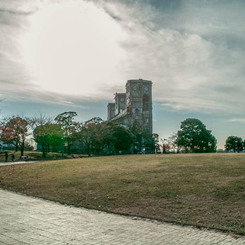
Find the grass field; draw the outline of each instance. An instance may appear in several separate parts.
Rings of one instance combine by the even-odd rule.
[[[100,157],[42,162],[31,164],[0,167],[0,188],[19,192],[34,196],[56,201],[67,204],[118,213],[145,217],[182,224],[188,224],[200,227],[206,227],[219,229],[245,235],[245,153],[231,154],[189,154],[167,155],[138,155],[120,156]]]

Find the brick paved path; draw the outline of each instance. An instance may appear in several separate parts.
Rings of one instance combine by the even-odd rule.
[[[227,244],[245,244],[245,238],[243,237],[236,239],[227,234],[212,231],[200,230],[189,227],[183,227],[175,225],[134,218],[110,214],[93,210],[89,210],[82,208],[78,208],[66,206],[36,198],[29,197],[2,190],[0,188],[0,244],[32,244],[36,245],[55,244],[129,244],[165,244],[169,245],[174,244],[188,245],[195,244],[218,244],[222,245]]]

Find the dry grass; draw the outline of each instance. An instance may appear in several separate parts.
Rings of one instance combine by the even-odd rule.
[[[190,224],[199,227],[207,227],[229,231],[245,235],[245,154],[194,154],[172,155],[140,155],[101,157],[43,162],[25,165],[0,167],[0,188],[11,190],[68,204],[118,213],[134,215],[183,224]]]

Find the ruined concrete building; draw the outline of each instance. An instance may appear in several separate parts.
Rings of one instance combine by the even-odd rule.
[[[152,134],[152,82],[148,80],[139,79],[137,80],[128,80],[126,86],[126,93],[115,93],[115,103],[108,103],[108,120],[110,120],[121,124],[127,128],[131,129],[136,123],[142,132]]]

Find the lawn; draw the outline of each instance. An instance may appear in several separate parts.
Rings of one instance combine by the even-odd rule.
[[[187,154],[165,155],[135,155],[121,156],[99,157],[65,160],[40,162],[31,164],[0,167],[0,188],[14,191],[63,203],[80,207],[85,207],[117,213],[144,217],[182,224],[213,228],[245,235],[245,153],[233,154]]]

